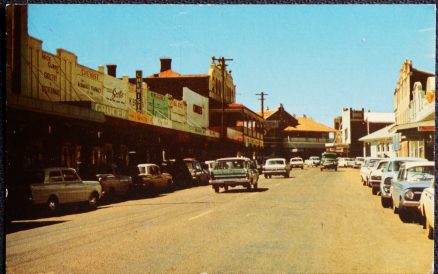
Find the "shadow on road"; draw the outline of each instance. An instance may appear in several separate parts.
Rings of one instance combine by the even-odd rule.
[[[273,179],[278,180],[285,180],[289,179],[296,178],[295,176],[291,176],[287,178],[282,177],[278,176],[275,177],[267,178],[264,179],[269,180]]]
[[[233,189],[221,192],[222,193],[230,193],[228,194],[237,193],[254,192],[264,192],[268,190],[269,190],[269,188],[265,188],[251,189],[244,189],[240,188],[238,189]]]
[[[151,206],[168,205],[172,205],[191,204],[211,204],[211,202],[208,202],[197,201],[193,202],[180,202],[160,203],[136,204],[118,204],[104,205],[99,207],[100,210],[116,207],[124,207],[143,206]]]
[[[6,234],[8,234],[31,229],[46,226],[52,225],[60,223],[67,222],[68,221],[14,221],[7,224],[6,224],[5,228]]]

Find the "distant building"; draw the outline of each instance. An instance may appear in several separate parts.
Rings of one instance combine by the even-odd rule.
[[[395,134],[393,140],[395,150],[398,156],[424,157],[430,160],[434,160],[434,149],[435,139],[434,135],[435,129],[435,78],[434,74],[413,68],[411,60],[405,60],[400,70],[400,77],[397,83],[394,93],[394,101],[395,127],[392,129]]]
[[[264,112],[265,120],[265,155],[268,157],[280,157],[289,158],[297,156],[305,158],[315,155],[320,155],[325,149],[325,143],[333,141],[333,135],[336,130],[315,121],[311,118],[304,115],[301,117],[296,117],[285,111],[283,105],[281,104],[276,110],[267,110]]]
[[[394,126],[394,123],[383,128],[365,136],[358,140],[364,143],[363,150],[363,156],[368,157],[366,156],[375,157],[395,157],[396,155],[395,150],[394,152],[392,141],[394,134],[391,130]]]
[[[351,108],[344,108],[340,117],[335,118],[335,127],[340,125],[339,131],[335,137],[336,142],[327,145],[329,150],[338,152],[342,155],[351,157],[362,156],[363,154],[363,143],[358,139],[393,123],[394,123],[394,113],[374,112],[365,112],[363,108],[360,110],[355,110]]]

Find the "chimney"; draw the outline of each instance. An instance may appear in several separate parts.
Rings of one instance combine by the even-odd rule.
[[[108,64],[106,65],[107,69],[107,74],[110,75],[114,77],[116,77],[116,71],[117,65],[113,64]]]
[[[172,59],[170,58],[160,58],[161,66],[160,72],[167,71],[165,70],[170,70],[171,68],[171,63]]]

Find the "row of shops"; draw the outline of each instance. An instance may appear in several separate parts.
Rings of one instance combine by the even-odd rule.
[[[66,166],[76,168],[82,176],[93,176],[109,165],[117,165],[121,172],[127,173],[139,163],[151,162],[159,164],[170,159],[192,157],[202,161],[225,157],[234,156],[239,152],[248,157],[260,160],[263,156],[263,118],[243,105],[236,108],[235,99],[235,87],[230,71],[222,70],[222,65],[213,57],[207,74],[195,75],[182,75],[172,70],[170,58],[162,58],[160,72],[144,77],[142,71],[135,71],[135,77],[116,76],[116,65],[100,66],[95,70],[78,63],[76,54],[59,48],[54,55],[43,50],[43,41],[27,35],[27,7],[10,5],[7,10],[7,38],[6,100],[6,159],[7,173],[11,176],[31,167],[56,166]]]

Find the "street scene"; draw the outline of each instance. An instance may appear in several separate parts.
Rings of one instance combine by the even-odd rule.
[[[208,185],[169,193],[160,194],[156,197],[123,201],[100,206],[93,212],[72,213],[61,216],[14,222],[17,231],[7,235],[7,273],[82,273],[90,271],[96,273],[315,273],[330,273],[430,273],[433,256],[433,241],[428,240],[420,224],[416,223],[403,224],[393,210],[381,208],[379,199],[362,186],[357,169],[343,168],[335,172],[320,172],[319,168],[306,167],[302,169],[293,169],[290,178],[276,177],[269,179],[260,178],[258,190],[250,190],[238,187],[216,194]],[[27,225],[33,229],[24,229]]]
[[[434,273],[435,151],[435,5],[170,5],[32,5],[6,5],[6,106],[2,113],[6,118],[5,132],[4,221],[4,273]]]

